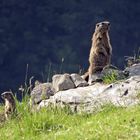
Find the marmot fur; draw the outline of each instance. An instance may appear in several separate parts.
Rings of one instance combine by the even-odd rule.
[[[95,31],[92,38],[92,44],[89,57],[89,63],[90,65],[87,73],[85,74],[84,79],[87,79],[88,76],[88,81],[90,85],[92,82],[91,78],[92,74],[98,72],[98,71],[102,71],[105,66],[110,65],[111,58],[112,52],[112,48],[110,42],[109,34],[108,33],[110,25],[111,24],[107,21],[102,22],[98,23],[96,25]]]
[[[5,92],[1,94],[1,97],[4,99],[5,103],[5,117],[8,121],[8,119],[14,112],[16,112],[16,105],[15,100],[13,96],[12,92],[8,92],[10,91],[6,92]]]

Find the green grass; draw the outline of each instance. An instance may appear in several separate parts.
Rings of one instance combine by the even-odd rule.
[[[103,82],[106,84],[110,84],[115,82],[118,81],[118,77],[116,73],[114,72],[110,72],[112,73],[106,74],[103,78]]]
[[[28,110],[27,102],[23,102],[21,103],[17,103],[17,105],[19,116],[6,122],[2,125],[0,125],[0,140],[7,140],[5,139],[14,140],[24,139],[27,140],[69,140],[106,140],[125,139],[127,140],[140,139],[140,106],[137,106],[129,108],[117,108],[109,105],[102,108],[101,112],[90,114],[73,114],[67,109],[60,109],[54,108],[42,109],[40,112],[32,113]]]

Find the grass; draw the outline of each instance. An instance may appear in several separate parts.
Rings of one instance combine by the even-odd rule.
[[[114,72],[110,72],[112,73],[106,74],[103,78],[103,82],[106,84],[110,84],[115,82],[118,81],[118,77],[116,73]]]
[[[110,105],[103,107],[101,111],[95,114],[75,114],[71,113],[68,109],[62,109],[54,108],[43,109],[39,112],[32,113],[30,112],[27,104],[27,100],[21,103],[17,102],[17,107],[19,115],[15,118],[8,121],[0,125],[0,139],[3,140],[7,139],[12,140],[22,139],[25,140],[39,140],[37,139],[46,140],[99,140],[104,140],[125,139],[127,140],[140,139],[140,112],[139,114],[140,107],[139,105],[134,107],[128,108],[117,108]],[[0,110],[3,108],[2,105]]]
[[[4,122],[0,122],[0,140],[7,140],[5,139],[14,140],[40,140],[38,139],[45,140],[114,140],[118,139],[122,140],[126,139],[127,140],[140,139],[140,112],[139,114],[140,107],[139,105],[134,107],[128,108],[117,108],[113,106],[109,105],[102,108],[100,112],[91,114],[81,114],[73,113],[67,108],[62,109],[58,108],[45,108],[37,112],[32,113],[29,108],[29,97],[27,96],[29,92],[32,88],[32,78],[30,78],[29,85],[27,85],[27,76],[28,68],[27,70],[25,80],[25,85],[21,89],[23,97],[21,103],[16,100],[18,115],[16,117]],[[115,73],[107,76],[103,78],[105,83],[111,83],[116,81],[116,77]],[[4,111],[4,106],[0,106],[0,112]]]

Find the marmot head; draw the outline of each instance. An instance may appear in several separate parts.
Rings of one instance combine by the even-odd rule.
[[[96,25],[95,31],[102,33],[102,34],[108,31],[110,26],[110,22],[106,21],[98,23]]]
[[[8,100],[12,100],[14,98],[12,92],[8,91],[1,94],[2,99],[5,99],[3,100],[7,99]]]

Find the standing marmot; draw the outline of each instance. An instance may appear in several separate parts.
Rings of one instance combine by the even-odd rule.
[[[16,111],[16,105],[15,100],[13,96],[12,92],[5,92],[1,94],[1,96],[5,101],[5,118],[8,119],[11,115],[12,117],[12,113],[13,115]]]
[[[92,38],[92,46],[90,51],[89,60],[90,65],[87,73],[85,74],[84,78],[85,80],[88,76],[89,78],[88,83],[90,84],[92,83],[92,79],[91,78],[92,74],[98,71],[102,71],[102,69],[106,66],[110,64],[112,52],[112,48],[110,42],[108,31],[109,31],[110,23],[108,21],[104,21],[104,22],[97,23],[96,26],[95,31]]]

